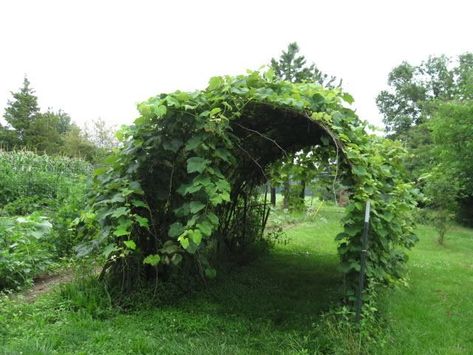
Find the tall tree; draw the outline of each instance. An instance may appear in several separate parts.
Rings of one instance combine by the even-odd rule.
[[[315,82],[326,87],[335,87],[336,77],[330,76],[320,71],[314,63],[307,65],[307,62],[304,56],[299,55],[299,47],[296,42],[294,42],[289,44],[287,50],[282,52],[281,56],[277,59],[273,58],[271,60],[271,67],[275,72],[276,76],[283,80],[289,81],[294,83],[299,82]],[[341,86],[341,80],[340,80],[336,86]]]
[[[25,76],[22,88],[17,92],[12,92],[13,100],[8,102],[5,111],[4,118],[15,131],[20,145],[24,145],[26,138],[26,132],[37,118],[39,113],[39,108],[37,98],[34,94],[34,90],[30,86],[29,80]]]
[[[70,130],[66,132],[63,138],[63,145],[61,149],[61,153],[71,157],[79,157],[91,162],[96,162],[103,157],[98,155],[98,150],[96,146],[92,143],[80,128],[76,125],[72,123]]]
[[[457,80],[459,88],[458,99],[463,100],[473,100],[473,53],[466,53],[459,56],[458,60],[459,64],[455,69],[455,73]]]
[[[97,147],[102,150],[109,151],[118,146],[118,141],[114,134],[118,131],[116,126],[107,124],[103,119],[99,117],[98,119],[92,121],[90,126],[89,124],[84,124],[84,133],[87,138]]]
[[[434,145],[432,151],[437,164],[435,171],[440,172],[443,176],[449,196],[457,197],[460,206],[457,211],[462,222],[473,225],[473,100],[465,100],[463,101],[453,101],[440,104],[433,118],[429,123],[432,133]],[[439,196],[442,191],[434,184],[435,197]],[[438,204],[445,199],[436,198]]]
[[[404,62],[393,70],[389,75],[388,82],[390,89],[381,92],[377,98],[377,104],[382,114],[386,129],[391,138],[402,140],[410,151],[410,158],[406,163],[413,179],[421,178],[419,184],[428,199],[428,204],[439,214],[434,218],[439,227],[440,235],[444,235],[449,213],[454,209],[462,218],[463,222],[473,223],[473,184],[471,179],[473,162],[470,147],[473,143],[471,125],[473,94],[473,53],[466,53],[454,58],[444,56],[430,57],[416,67]]]
[[[426,100],[426,89],[416,78],[416,68],[408,63],[404,62],[392,70],[389,74],[388,79],[388,83],[390,90],[384,90],[377,96],[376,101],[378,107],[383,117],[383,122],[388,133],[399,135],[406,132],[412,126],[423,122],[422,113],[420,106]]]
[[[429,120],[432,116],[438,103],[456,99],[466,100],[473,99],[473,53],[464,53],[454,60],[445,56],[431,57],[416,67],[404,61],[389,73],[388,80],[389,89],[381,91],[376,100],[377,105],[383,117],[383,121],[387,131],[391,136],[405,140],[411,127],[420,125]]]
[[[35,120],[31,123],[29,128],[25,132],[25,146],[29,149],[42,153],[53,154],[57,154],[61,153],[64,142],[65,135],[71,128],[71,119],[68,114],[61,110],[55,112],[50,109],[47,112],[38,114]]]
[[[57,130],[60,134],[64,134],[68,132],[71,128],[72,126],[72,122],[71,118],[69,114],[60,109],[55,113],[50,109],[49,108],[47,113],[55,115],[57,118],[57,125],[56,123]]]
[[[431,128],[428,123],[436,114],[440,104],[454,100],[464,101],[473,99],[473,53],[466,53],[454,58],[444,56],[430,57],[416,66],[403,62],[389,73],[388,79],[389,89],[380,92],[376,100],[379,109],[382,114],[387,133],[391,138],[403,141],[412,153],[406,164],[414,180],[437,164],[435,155],[431,152],[435,144],[432,139]]]

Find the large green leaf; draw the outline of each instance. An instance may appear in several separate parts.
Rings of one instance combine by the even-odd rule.
[[[160,261],[161,259],[159,255],[158,254],[154,254],[152,255],[148,255],[143,261],[144,264],[148,264],[152,266],[156,266]]]
[[[209,162],[208,160],[200,157],[192,157],[187,160],[187,172],[190,173],[196,173],[194,172],[202,173],[205,169],[207,166]]]
[[[136,250],[136,243],[132,240],[126,240],[125,242],[124,240],[124,244],[128,249],[132,250]]]
[[[159,106],[155,106],[153,110],[157,117],[160,118],[166,115],[167,111],[166,106],[162,105],[157,105]]]
[[[191,213],[195,214],[199,212],[200,211],[205,208],[205,204],[199,201],[193,201],[189,203]]]
[[[174,238],[176,238],[184,232],[184,228],[181,222],[174,222],[170,227],[168,233],[169,237]]]
[[[221,88],[224,84],[224,79],[221,77],[215,76],[217,77],[212,77],[209,81],[208,90],[215,90]]]
[[[125,207],[120,207],[116,209],[115,209],[111,215],[111,216],[115,218],[119,218],[119,217],[128,215],[130,211],[129,208]]]

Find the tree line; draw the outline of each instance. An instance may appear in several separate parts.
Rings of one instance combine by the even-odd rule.
[[[12,99],[7,102],[3,117],[6,124],[0,124],[0,149],[8,151],[22,149],[31,150],[41,154],[56,155],[63,155],[71,157],[79,157],[92,162],[96,161],[117,144],[113,131],[102,119],[94,120],[92,124],[81,128],[73,122],[69,114],[60,109],[56,111],[49,108],[45,112],[41,112],[35,92],[32,88],[29,79],[25,77],[21,88],[15,92],[11,92]]]

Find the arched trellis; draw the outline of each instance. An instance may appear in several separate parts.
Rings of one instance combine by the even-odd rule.
[[[246,224],[235,211],[239,204],[246,204],[248,196],[252,196],[253,187],[265,181],[267,167],[288,152],[295,152],[309,146],[335,147],[341,172],[350,179],[351,197],[344,220],[344,231],[337,236],[343,271],[346,275],[348,297],[353,289],[355,277],[359,269],[360,238],[363,226],[363,207],[366,200],[371,200],[373,214],[367,272],[369,279],[388,282],[398,278],[406,257],[399,247],[411,247],[415,241],[412,209],[415,204],[415,190],[405,181],[402,166],[402,148],[395,143],[367,133],[365,125],[348,106],[352,98],[338,89],[326,89],[314,84],[293,84],[275,79],[271,72],[263,74],[252,72],[245,76],[212,78],[207,89],[191,93],[177,92],[152,98],[138,106],[141,115],[132,126],[122,130],[123,147],[107,160],[107,165],[97,170],[92,205],[95,214],[83,217],[84,224],[91,225],[87,218],[95,218],[98,223],[96,236],[91,245],[100,246],[108,259],[103,275],[118,276],[123,288],[131,288],[137,280],[168,276],[174,272],[197,273],[211,277],[214,273],[213,256],[219,253],[222,239],[229,238],[224,227],[230,223]]]

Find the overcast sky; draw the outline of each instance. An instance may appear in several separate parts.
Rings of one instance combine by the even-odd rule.
[[[37,94],[41,108],[64,109],[78,124],[100,117],[112,124],[130,123],[137,115],[136,104],[159,93],[204,88],[210,76],[245,73],[245,69],[257,69],[279,55],[289,42],[298,41],[302,54],[325,72],[343,79],[343,87],[355,97],[355,108],[362,119],[381,126],[381,119],[375,104],[375,96],[385,87],[389,71],[404,60],[416,64],[430,55],[446,54],[452,56],[473,50],[473,1],[426,1],[415,0],[281,1],[223,1],[178,1],[30,0],[0,0],[0,111],[2,115],[11,91],[19,88],[26,73]]]

